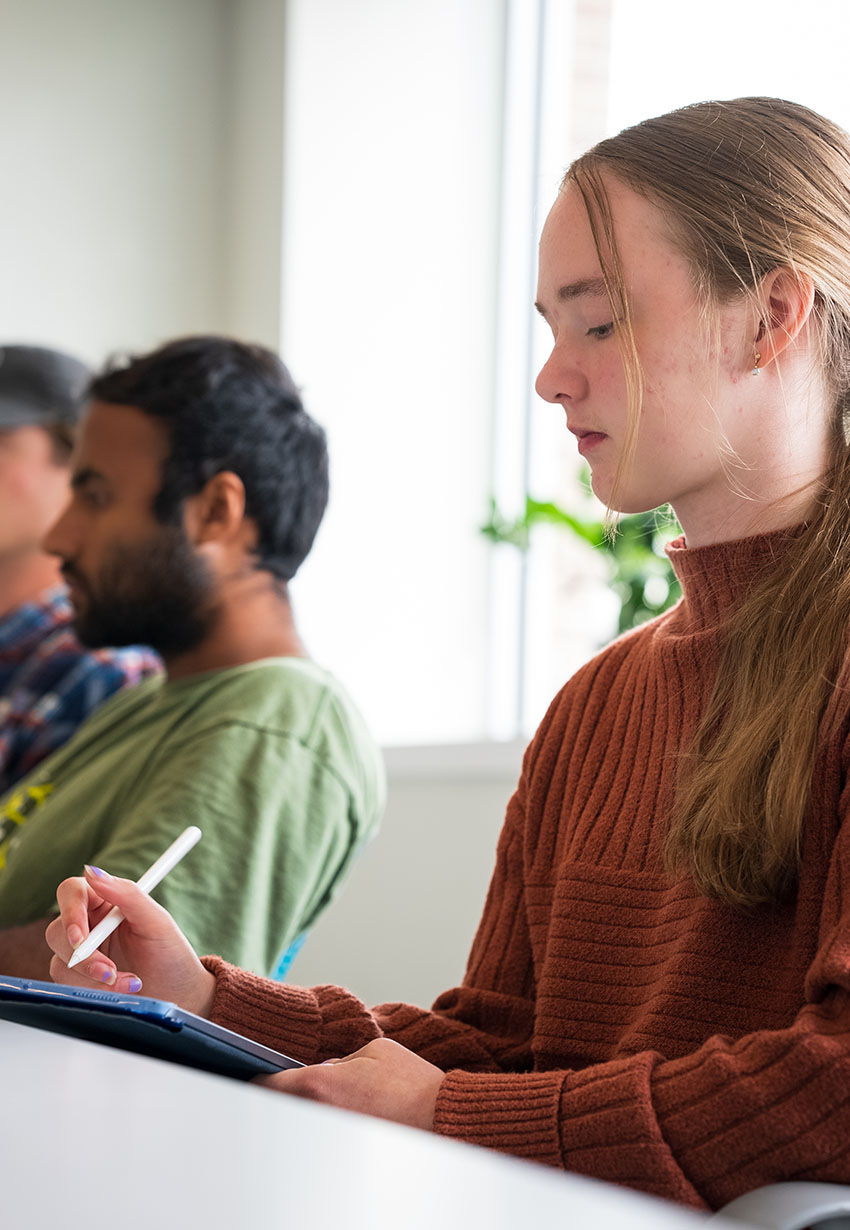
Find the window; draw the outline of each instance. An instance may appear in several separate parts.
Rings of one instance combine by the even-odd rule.
[[[491,0],[434,0],[427,5],[379,0],[291,0],[288,25],[284,184],[284,313],[282,349],[311,411],[328,429],[332,463],[332,502],[312,556],[293,586],[294,605],[310,650],[351,688],[377,737],[385,743],[445,743],[480,739],[487,729],[485,686],[489,671],[490,548],[479,532],[490,483],[499,229],[504,8]]]

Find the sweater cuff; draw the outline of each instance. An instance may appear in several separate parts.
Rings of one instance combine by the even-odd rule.
[[[438,1133],[471,1143],[556,1166],[563,1166],[558,1131],[558,1111],[565,1072],[517,1074],[485,1074],[454,1070],[447,1074],[440,1088],[435,1110],[434,1130]]]
[[[206,969],[214,975],[217,982],[209,1017],[212,1021],[308,1064],[316,1061],[321,1030],[321,1017],[314,995],[307,989],[275,982],[237,968],[215,956],[204,956],[201,960]]]
[[[446,1074],[436,1102],[434,1129],[441,1134],[565,1169],[584,1176],[636,1189],[705,1210],[706,1202],[686,1178],[661,1133],[649,1095],[650,1078],[657,1057],[648,1054],[576,1071],[511,1074],[485,1074],[454,1070]]]
[[[611,1183],[627,1186],[680,1203],[705,1209],[707,1203],[687,1178],[662,1131],[652,1096],[652,1078],[660,1057],[652,1052],[643,1053],[566,1074],[559,1111],[563,1164],[573,1172]]]

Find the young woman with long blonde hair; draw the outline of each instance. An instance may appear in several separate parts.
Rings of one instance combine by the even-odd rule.
[[[91,873],[60,886],[61,917],[47,930],[57,980],[105,983],[174,1000],[313,1064],[266,1080],[270,1086],[408,1123],[702,1207],[716,1207],[758,1184],[781,1179],[850,1179],[850,830],[848,826],[850,559],[850,142],[843,131],[804,107],[772,98],[698,104],[643,123],[601,143],[570,167],[543,231],[537,306],[554,339],[536,387],[561,411],[591,469],[594,491],[617,513],[672,505],[684,534],[669,550],[683,587],[683,600],[667,614],[614,642],[565,684],[530,745],[501,837],[493,879],[464,981],[427,1011],[397,1003],[371,1011],[342,989],[279,986],[193,953],[166,914],[126,882]],[[128,920],[97,955],[69,973],[65,963],[103,901],[120,905]]]

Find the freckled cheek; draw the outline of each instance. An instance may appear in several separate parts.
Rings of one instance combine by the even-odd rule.
[[[608,368],[598,372],[594,375],[588,374],[588,384],[604,397],[609,398],[626,395],[626,383],[625,374],[621,366],[613,368]]]

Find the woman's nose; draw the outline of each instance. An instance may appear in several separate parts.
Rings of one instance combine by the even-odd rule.
[[[580,400],[587,394],[587,379],[571,358],[564,347],[555,345],[548,359],[539,372],[535,385],[538,395],[546,401],[556,404],[566,401],[572,402]]]

